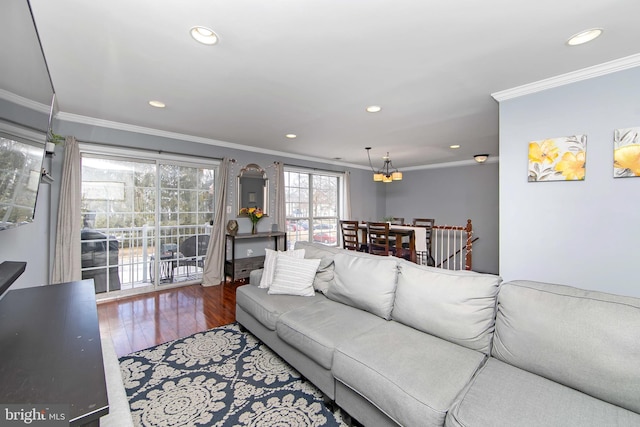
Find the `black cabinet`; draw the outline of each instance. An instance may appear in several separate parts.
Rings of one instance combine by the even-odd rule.
[[[105,377],[94,287],[92,279],[66,283],[11,290],[0,301],[0,403],[9,404],[31,405],[43,410],[38,404],[68,405],[68,421],[71,426],[97,425],[100,418],[109,412]]]

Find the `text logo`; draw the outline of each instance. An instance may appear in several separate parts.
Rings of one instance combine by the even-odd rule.
[[[21,426],[60,427],[69,425],[69,405],[49,404],[0,404],[0,427]]]

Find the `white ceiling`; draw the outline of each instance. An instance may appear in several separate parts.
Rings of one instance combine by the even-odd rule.
[[[472,159],[477,152],[498,155],[498,106],[492,93],[640,53],[640,0],[431,1],[427,0],[153,0],[116,0],[102,1],[70,0],[30,0],[61,112],[69,114],[249,146],[357,164],[367,164],[365,146],[371,146],[375,164],[387,150],[398,168]],[[570,35],[591,27],[604,27],[604,35],[591,43],[571,48],[564,44]],[[215,47],[198,44],[189,36],[189,29],[197,24],[216,30],[221,40]],[[164,101],[166,109],[155,109],[146,104],[152,99]],[[365,113],[366,105],[382,105],[382,113]],[[299,135],[294,141],[284,137],[288,132]],[[460,150],[449,149],[450,144],[461,144]]]

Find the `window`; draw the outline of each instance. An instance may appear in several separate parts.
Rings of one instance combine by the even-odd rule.
[[[83,222],[81,226],[82,278],[94,278],[97,293],[172,285],[176,283],[193,283],[201,280],[203,262],[211,229],[209,222],[213,220],[215,164],[198,159],[173,160],[145,157],[139,153],[117,156],[112,153],[82,152],[82,202]]]
[[[313,241],[333,246],[338,245],[338,224],[341,212],[342,182],[342,175],[328,172],[309,171],[301,169],[291,169],[285,168],[285,196],[288,239],[290,248],[298,241]]]

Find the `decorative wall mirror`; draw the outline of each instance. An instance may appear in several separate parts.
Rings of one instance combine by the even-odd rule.
[[[240,172],[237,179],[237,208],[238,216],[245,216],[239,214],[241,208],[249,208],[253,207],[262,209],[265,216],[269,216],[269,182],[265,170],[256,164],[247,164]]]

